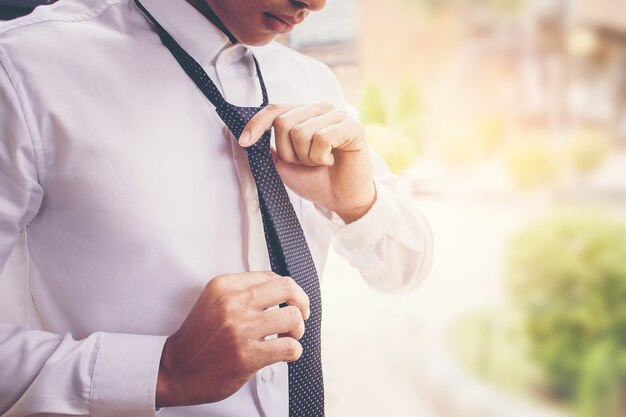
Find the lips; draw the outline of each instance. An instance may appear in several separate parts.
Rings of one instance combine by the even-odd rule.
[[[302,22],[302,19],[298,19],[292,16],[273,13],[267,13],[274,17],[278,19],[291,26],[294,26]]]
[[[284,34],[292,30],[295,24],[300,23],[292,17],[283,15],[277,15],[267,12],[263,16],[266,25],[268,29],[276,33]]]

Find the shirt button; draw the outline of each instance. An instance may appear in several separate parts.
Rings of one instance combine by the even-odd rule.
[[[273,373],[272,369],[268,368],[265,368],[262,373],[261,378],[263,381],[267,382],[271,380],[273,375]]]
[[[251,198],[250,200],[249,198],[248,204],[249,210],[252,212],[256,212],[259,208],[259,204],[257,199],[253,198]]]

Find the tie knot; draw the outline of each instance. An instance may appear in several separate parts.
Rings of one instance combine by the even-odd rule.
[[[270,131],[266,131],[257,142],[253,145],[249,147],[243,148],[248,152],[266,152],[270,150],[271,133]]]

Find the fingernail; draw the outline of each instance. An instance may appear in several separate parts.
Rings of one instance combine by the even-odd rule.
[[[308,320],[310,316],[311,312],[310,313],[310,309],[308,309],[306,315],[305,320]]]
[[[240,145],[244,145],[248,143],[250,140],[251,135],[250,132],[246,131],[244,131],[241,135],[239,139],[239,141]]]

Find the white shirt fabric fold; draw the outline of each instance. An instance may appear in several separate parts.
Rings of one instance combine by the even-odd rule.
[[[0,340],[0,414],[4,416],[154,416],[156,376],[163,343],[181,324],[208,280],[220,274],[270,269],[255,186],[244,154],[203,95],[182,70],[131,0],[62,0],[51,6],[41,7],[29,16],[0,24]],[[289,192],[318,269],[322,273],[331,241],[373,287],[384,290],[414,287],[428,272],[432,255],[432,234],[423,216],[393,190],[394,178],[384,164],[375,158],[378,200],[365,217],[346,226],[333,214]],[[309,104],[324,101],[346,106],[339,85],[327,66],[276,43],[257,48],[231,44],[222,33],[184,0],[142,0],[145,7],[205,69],[229,102],[239,105],[258,105],[262,99],[251,57],[253,52],[261,66],[271,102]],[[159,416],[288,417],[288,383],[286,362],[263,369],[233,396],[215,404],[159,410]]]

